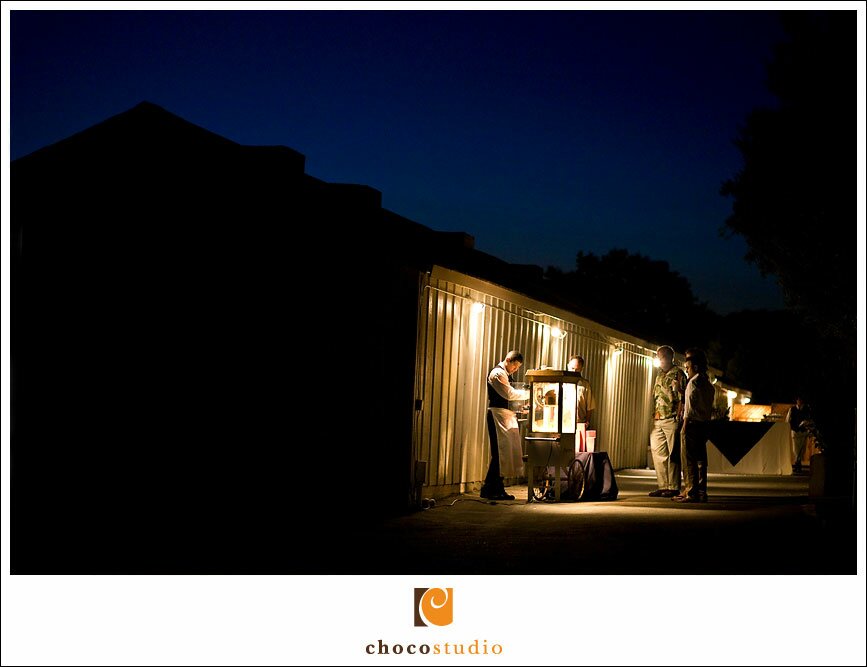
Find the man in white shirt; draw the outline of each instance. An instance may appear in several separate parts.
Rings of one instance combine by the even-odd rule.
[[[704,351],[697,348],[689,348],[685,354],[684,368],[689,378],[685,393],[684,410],[684,418],[682,430],[682,466],[684,478],[684,488],[681,494],[674,497],[674,501],[688,503],[707,502],[707,473],[708,461],[706,448],[709,422],[712,418],[715,390],[707,375],[708,364]]]
[[[786,421],[791,427],[794,460],[793,465],[793,473],[801,473],[803,454],[806,448],[808,434],[808,428],[813,425],[810,409],[806,404],[802,396],[796,396],[796,402],[789,410],[786,416]]]
[[[516,413],[509,409],[509,401],[525,400],[529,398],[529,391],[514,389],[511,385],[511,374],[517,371],[523,363],[523,356],[518,350],[512,350],[506,356],[489,374],[487,381],[489,405],[487,412],[487,424],[490,441],[491,461],[480,493],[481,497],[494,500],[514,500],[514,496],[506,493],[503,481],[503,477],[517,477],[523,474],[522,451]]]

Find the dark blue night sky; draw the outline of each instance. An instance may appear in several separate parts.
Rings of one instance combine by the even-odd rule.
[[[697,296],[718,312],[783,305],[777,286],[742,259],[747,247],[740,239],[719,237],[731,203],[717,193],[722,182],[736,173],[742,163],[732,140],[751,108],[775,104],[764,86],[765,65],[784,33],[774,12],[754,11],[463,11],[93,12],[13,11],[11,25],[11,156],[20,157],[147,100],[241,144],[287,145],[307,155],[307,173],[327,181],[363,183],[382,191],[384,207],[435,229],[465,231],[476,238],[476,247],[508,261],[572,268],[578,250],[600,254],[617,247],[665,261],[689,280]]]

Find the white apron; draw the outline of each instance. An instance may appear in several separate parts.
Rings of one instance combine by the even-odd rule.
[[[522,451],[519,430],[515,412],[508,409],[491,407],[489,409],[493,417],[496,428],[500,470],[501,476],[513,478],[523,476],[524,472],[524,465],[522,459]]]

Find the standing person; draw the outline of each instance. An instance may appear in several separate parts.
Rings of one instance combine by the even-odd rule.
[[[648,494],[654,497],[673,497],[679,494],[681,486],[680,443],[680,425],[683,415],[683,401],[687,378],[681,368],[674,363],[674,349],[666,345],[658,348],[657,355],[659,366],[653,388],[654,410],[654,421],[650,436],[650,443],[657,479],[658,489]]]
[[[593,413],[596,408],[596,404],[589,381],[582,376],[577,380],[580,387],[577,405],[576,419],[577,423],[584,423],[586,429],[589,429]],[[575,372],[581,375],[583,371],[585,363],[584,358],[579,355],[572,355],[567,365],[567,370]]]
[[[509,401],[529,399],[529,391],[514,389],[511,385],[511,375],[519,369],[523,363],[523,356],[518,350],[511,350],[506,356],[489,374],[487,381],[488,402],[487,421],[491,452],[491,460],[484,483],[480,492],[481,497],[494,500],[515,500],[514,496],[506,493],[503,481],[504,476],[515,477],[523,473],[522,451],[516,413],[509,409]]]
[[[812,423],[812,416],[810,408],[805,402],[803,396],[798,395],[795,400],[795,404],[790,408],[785,419],[791,428],[792,438],[792,447],[794,458],[793,471],[800,474],[802,465],[801,461],[806,447],[808,434],[807,427]]]
[[[684,489],[682,493],[674,497],[675,501],[688,503],[707,502],[707,471],[708,463],[706,447],[709,423],[712,418],[715,390],[707,375],[707,360],[703,349],[691,348],[686,351],[684,367],[689,379],[685,393],[685,402],[682,432],[682,453],[684,480]]]

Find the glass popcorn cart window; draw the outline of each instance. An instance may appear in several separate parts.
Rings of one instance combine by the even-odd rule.
[[[576,387],[578,385],[562,383],[563,399],[563,432],[571,433],[575,433],[577,400]]]
[[[534,407],[532,428],[533,432],[548,433],[575,433],[575,427],[577,396],[575,384],[554,382],[533,382]],[[562,401],[562,429],[560,423],[561,403]]]
[[[537,382],[533,384],[534,408],[532,430],[536,432],[549,433],[558,432],[559,420],[559,383]]]

